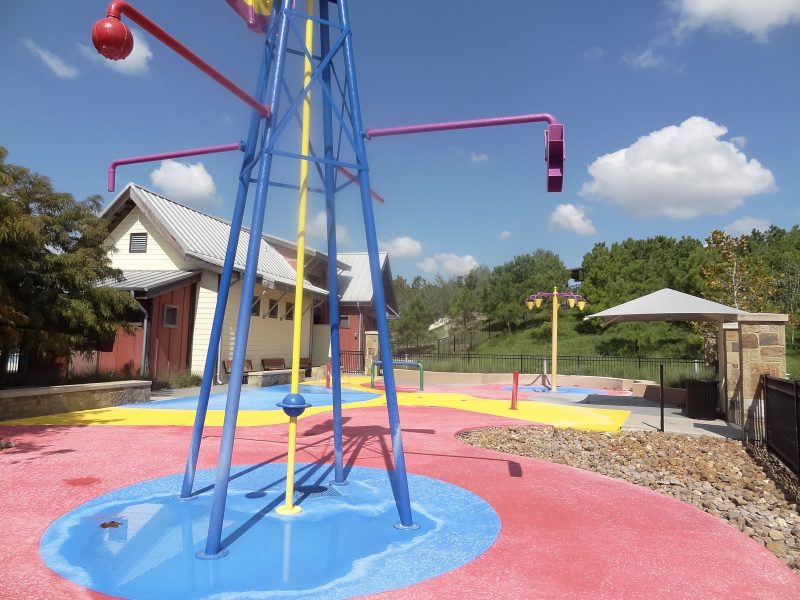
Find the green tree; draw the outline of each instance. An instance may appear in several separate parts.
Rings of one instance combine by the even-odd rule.
[[[708,262],[701,271],[706,283],[706,297],[712,300],[731,305],[739,309],[752,312],[762,312],[767,310],[770,300],[775,290],[775,276],[758,256],[751,251],[748,236],[734,237],[720,230],[714,230],[706,240],[706,251],[708,255]]]
[[[459,321],[464,329],[468,328],[473,316],[479,307],[479,302],[472,290],[463,285],[456,290],[451,300],[450,307],[450,316]]]
[[[582,268],[583,272],[581,292],[591,302],[593,310],[602,310],[664,288],[669,288],[696,296],[702,292],[704,284],[701,271],[705,258],[700,241],[693,238],[685,237],[678,240],[664,235],[638,240],[630,238],[609,247],[604,243],[596,244],[592,251],[584,256]]]
[[[518,256],[508,262],[498,266],[491,273],[482,298],[483,312],[492,320],[504,326],[510,332],[513,327],[523,322],[527,314],[527,309],[524,303],[528,296],[539,291],[548,291],[556,287],[565,288],[569,277],[568,271],[559,257],[553,252],[540,249],[532,253]]]
[[[39,368],[74,352],[90,351],[98,342],[113,339],[119,325],[123,323],[126,311],[135,307],[135,302],[128,293],[100,285],[104,281],[120,275],[112,268],[103,243],[107,235],[107,224],[97,216],[101,200],[96,195],[78,203],[70,194],[54,191],[49,179],[20,166],[6,163],[7,150],[0,148],[0,255],[3,259],[0,263],[0,370],[5,370],[7,354],[18,349],[20,353],[20,370]]]
[[[428,334],[428,327],[431,321],[430,314],[427,310],[422,298],[420,295],[412,295],[409,300],[401,311],[400,318],[395,321],[395,334],[399,341],[409,343],[416,343],[427,338]]]

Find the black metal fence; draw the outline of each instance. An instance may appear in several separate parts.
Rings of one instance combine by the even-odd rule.
[[[669,358],[558,356],[558,373],[566,375],[583,375],[658,380],[659,365],[664,365],[666,378],[671,378],[686,375],[707,376],[707,369],[702,360]],[[411,360],[421,362],[426,370],[435,371],[499,373],[517,372],[530,374],[551,372],[551,357],[532,355],[506,355],[436,352],[416,352],[405,349],[394,349],[394,360]]]
[[[395,353],[411,352],[418,353],[459,353],[466,352],[485,341],[499,334],[488,331],[473,331],[446,337],[435,340],[419,340],[393,341],[392,346]]]
[[[346,373],[364,373],[364,351],[340,351],[342,371]]]
[[[768,450],[777,456],[796,474],[800,475],[800,381],[773,377],[766,375],[761,378],[764,394],[764,437]]]

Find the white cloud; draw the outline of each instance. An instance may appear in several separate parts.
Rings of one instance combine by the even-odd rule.
[[[572,231],[580,235],[591,235],[597,232],[591,220],[586,217],[583,208],[568,203],[558,205],[550,216],[549,221],[550,229],[557,229],[561,230]]]
[[[505,240],[511,237],[512,233],[508,230],[503,230],[498,234],[497,239],[501,240]]]
[[[704,27],[742,31],[760,40],[766,40],[769,31],[774,28],[779,28],[794,23],[800,23],[800,1],[796,0],[676,0],[673,4],[678,12],[678,22],[676,30],[679,35],[687,31]]]
[[[584,60],[591,62],[595,62],[601,59],[604,55],[604,51],[602,47],[597,46],[593,46],[584,52],[582,56]]]
[[[431,257],[427,257],[422,260],[417,262],[416,265],[421,271],[428,273],[434,273],[438,270],[438,266],[436,260]]]
[[[580,191],[581,196],[605,199],[637,217],[666,217],[686,219],[705,214],[722,214],[740,206],[747,196],[775,191],[775,181],[771,172],[754,159],[748,159],[735,144],[719,139],[728,132],[725,127],[702,117],[694,116],[677,126],[669,126],[640,138],[629,147],[597,158],[588,168],[592,181],[584,183]]]
[[[747,140],[748,139],[744,136],[735,136],[730,138],[730,141],[740,149],[742,149],[746,146]]]
[[[109,60],[100,55],[94,47],[78,44],[79,49],[85,57],[94,62],[125,75],[137,75],[149,73],[149,64],[153,57],[153,54],[147,41],[147,37],[142,31],[135,28],[130,28],[134,39],[134,43],[133,50],[129,56],[122,60]]]
[[[42,48],[30,39],[22,39],[23,44],[35,55],[40,58],[47,68],[51,70],[54,74],[60,78],[69,79],[75,79],[78,75],[78,70],[74,67],[66,63],[58,56]]]
[[[459,256],[451,253],[439,253],[431,257],[427,257],[415,264],[421,270],[428,273],[442,272],[452,275],[465,275],[479,265],[472,255]]]
[[[401,258],[414,257],[422,254],[422,244],[418,241],[412,238],[406,236],[402,236],[394,239],[387,242],[383,241],[379,241],[379,250],[388,252],[391,257]]]
[[[327,217],[325,211],[319,211],[306,225],[306,232],[311,237],[323,240],[327,240]],[[349,233],[345,226],[337,223],[336,228],[336,234],[337,244],[349,244],[351,240]]]
[[[749,234],[754,230],[765,231],[771,226],[770,222],[764,219],[746,216],[736,220],[724,227],[725,231],[734,236]]]
[[[470,160],[473,164],[477,164],[489,161],[490,158],[488,154],[482,153],[471,152],[470,156]]]
[[[186,164],[172,160],[161,161],[160,167],[150,173],[150,180],[156,186],[169,198],[176,200],[199,204],[213,205],[220,202],[213,179],[202,163]]]
[[[664,61],[663,57],[656,54],[652,48],[648,48],[639,54],[627,54],[623,56],[623,61],[630,66],[640,69],[651,69],[660,67],[664,65]]]

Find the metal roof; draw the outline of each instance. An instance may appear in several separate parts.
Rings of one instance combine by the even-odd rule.
[[[119,289],[133,291],[136,297],[143,298],[151,298],[176,288],[181,287],[198,280],[200,276],[200,271],[181,270],[177,271],[131,270],[122,271],[122,279],[118,280],[109,279],[104,281],[101,285]]]
[[[349,265],[349,270],[344,270],[339,274],[338,281],[342,303],[370,303],[373,299],[373,290],[370,270],[369,255],[365,253],[337,253],[337,260]],[[384,284],[387,307],[390,313],[398,314],[398,310],[396,298],[388,260],[388,253],[379,251],[380,265],[384,280]]]
[[[129,183],[112,204],[104,210],[102,216],[106,216],[121,206],[120,202],[127,192],[140,209],[176,243],[186,256],[222,268],[231,229],[230,223],[192,208],[177,203],[133,183]],[[296,272],[281,254],[266,241],[261,240],[257,272],[267,285],[274,282],[295,287]],[[250,235],[249,230],[242,228],[238,243],[233,269],[244,271]],[[327,291],[304,280],[304,290],[327,296]]]

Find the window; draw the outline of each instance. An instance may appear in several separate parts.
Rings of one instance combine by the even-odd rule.
[[[274,299],[269,299],[269,304],[267,316],[270,318],[278,318],[278,301]]]
[[[350,317],[349,315],[347,316],[341,316],[340,319],[340,329],[349,329],[350,327]]]
[[[329,324],[329,307],[327,302],[320,302],[319,304],[315,305],[312,313],[313,321],[313,325],[324,325]]]
[[[252,301],[251,310],[251,316],[260,316],[260,300],[261,300],[260,296],[254,296]]]
[[[285,316],[285,320],[289,321],[293,320],[294,306],[294,304],[292,303],[287,302],[286,305]]]
[[[148,233],[131,233],[129,239],[129,253],[146,253],[147,245]]]
[[[172,328],[178,328],[178,306],[168,304],[164,305],[163,318],[162,323],[163,327]]]

